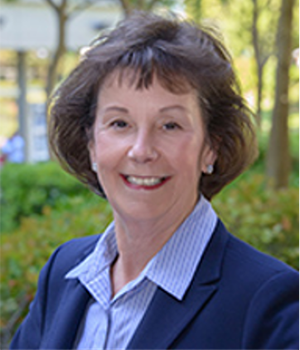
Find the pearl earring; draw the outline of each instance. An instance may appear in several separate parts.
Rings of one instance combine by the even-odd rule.
[[[211,174],[213,173],[214,169],[213,164],[212,166],[211,164],[207,166],[207,170],[206,173],[210,175]]]
[[[98,163],[94,162],[92,164],[92,170],[95,172],[97,172],[97,164]]]

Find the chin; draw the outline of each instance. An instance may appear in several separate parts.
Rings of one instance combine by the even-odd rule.
[[[144,203],[140,203],[136,202],[136,203],[129,204],[124,208],[120,210],[120,208],[116,210],[115,211],[119,217],[129,220],[136,221],[146,221],[155,219],[159,219],[159,217],[163,216],[164,212],[164,210],[160,210],[160,208],[156,205],[152,204],[152,205]]]

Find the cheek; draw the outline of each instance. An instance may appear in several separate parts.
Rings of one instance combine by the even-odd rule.
[[[192,168],[197,169],[202,166],[201,165],[201,161],[203,153],[203,145],[197,138],[185,140],[178,145],[176,155],[173,157],[178,160],[178,163],[183,165],[183,164],[190,169],[191,172]]]
[[[199,143],[193,143],[187,142],[181,144],[181,147],[175,147],[172,149],[170,149],[169,157],[169,163],[173,168],[173,169],[178,176],[178,180],[185,186],[189,186],[193,188],[198,186],[201,174],[202,173],[201,168],[202,160],[201,162],[202,155],[201,148]]]
[[[94,149],[95,161],[100,165],[109,165],[116,161],[124,148],[120,143],[116,142],[113,141],[112,138],[104,134],[103,135],[99,135],[95,138]]]

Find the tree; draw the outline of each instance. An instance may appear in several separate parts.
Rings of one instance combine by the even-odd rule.
[[[54,11],[56,16],[57,22],[57,44],[53,54],[52,59],[49,65],[48,72],[46,87],[46,91],[47,97],[49,97],[58,79],[58,73],[61,62],[66,51],[66,23],[77,13],[96,3],[98,0],[84,0],[80,1],[68,0],[61,0],[57,1],[53,0],[44,0]]]
[[[48,71],[48,75],[46,87],[46,91],[47,97],[49,97],[55,86],[58,80],[59,71],[59,67],[66,51],[66,23],[75,16],[74,15],[100,1],[98,0],[61,0],[57,1],[53,0],[44,0],[54,11],[56,15],[58,25],[57,43]],[[172,5],[176,0],[119,0],[124,16],[129,15],[134,10],[143,10],[150,11],[159,3],[168,6]]]
[[[273,16],[269,16],[268,25],[268,29],[263,31],[261,29],[259,25],[259,20],[265,9],[270,10],[270,6],[273,0],[267,0],[266,2],[259,4],[259,0],[252,0],[253,7],[252,12],[252,22],[251,27],[252,41],[254,52],[254,56],[256,64],[257,82],[256,112],[257,118],[257,122],[260,129],[261,125],[261,110],[263,87],[263,76],[264,68],[268,60],[274,51],[274,39],[272,36],[271,24]],[[266,35],[267,32],[270,35]]]
[[[288,127],[289,99],[288,95],[289,85],[289,69],[291,61],[292,26],[293,8],[295,0],[282,0],[280,16],[278,23],[277,34],[277,53],[278,59],[276,76],[275,102],[272,117],[272,124],[267,159],[267,177],[272,180],[272,183],[275,188],[288,187],[288,178],[290,167],[289,140]]]
[[[234,43],[240,50],[241,55],[248,55],[252,57],[251,61],[254,71],[251,75],[251,81],[253,81],[253,92],[255,92],[255,104],[254,108],[257,118],[257,122],[259,129],[261,125],[263,97],[270,97],[273,91],[270,87],[270,77],[267,77],[268,81],[268,85],[266,85],[266,77],[263,76],[267,68],[267,64],[270,58],[275,55],[276,24],[280,6],[279,0],[247,0],[245,1],[230,1],[230,10],[235,12],[230,14],[233,18],[237,18],[236,24],[231,23],[231,35],[234,39]]]

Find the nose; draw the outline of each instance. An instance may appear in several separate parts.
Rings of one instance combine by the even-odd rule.
[[[155,147],[153,137],[150,132],[146,131],[140,131],[136,136],[133,143],[128,152],[128,157],[132,160],[138,163],[145,163],[153,161],[157,159],[158,155],[158,153]]]

